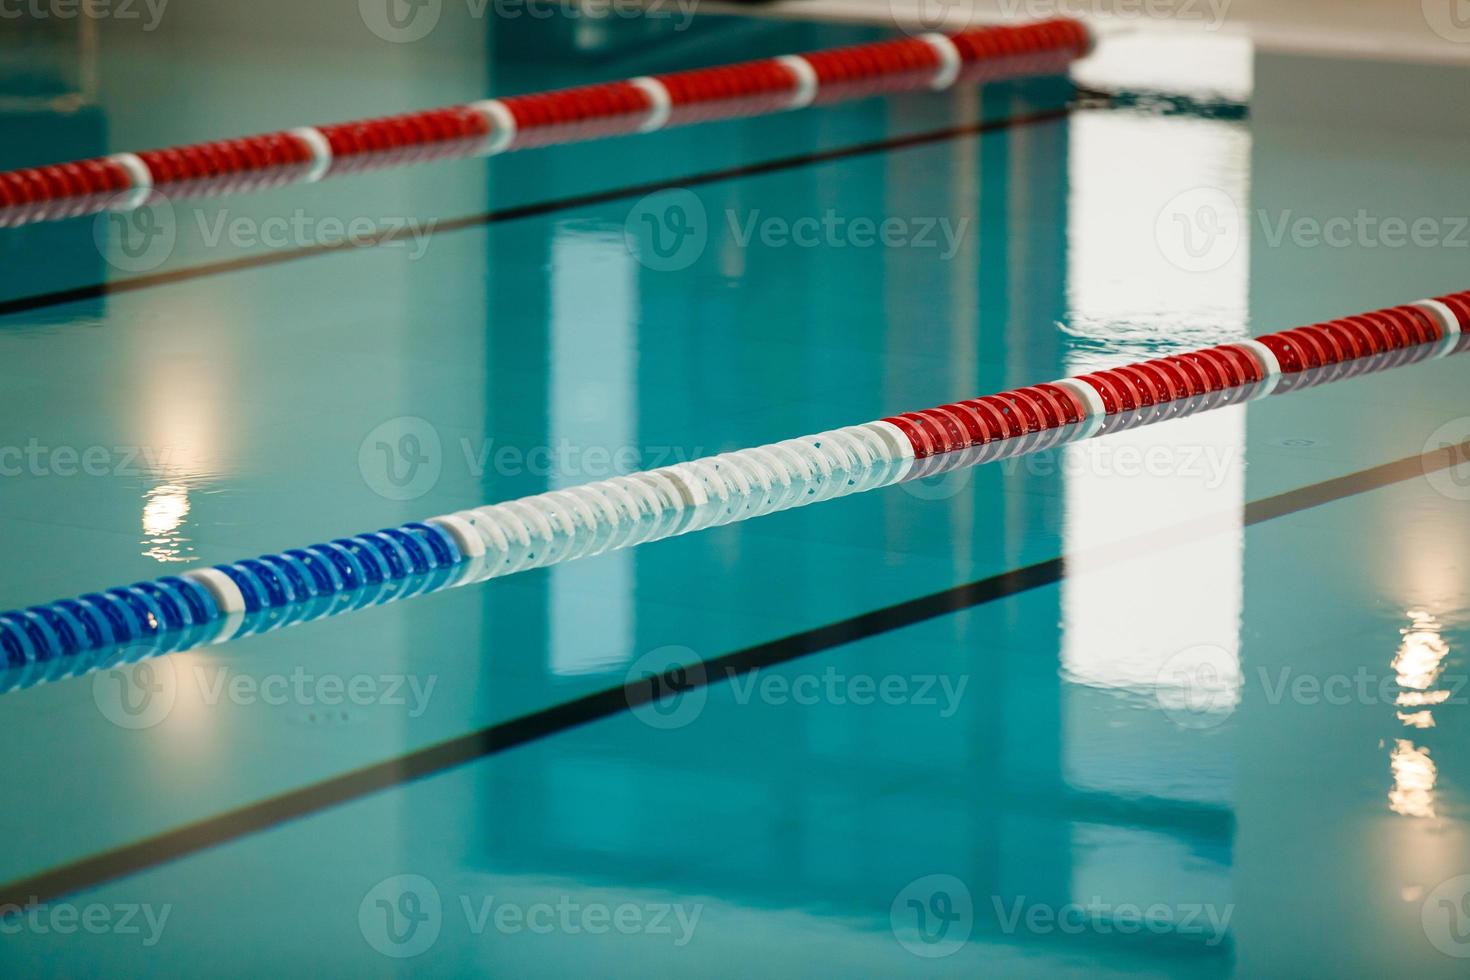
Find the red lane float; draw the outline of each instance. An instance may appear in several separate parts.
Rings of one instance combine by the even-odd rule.
[[[141,205],[153,190],[194,191],[208,181],[234,188],[264,186],[435,158],[483,153],[661,129],[667,126],[771,112],[876,94],[1057,72],[1090,51],[1094,40],[1086,25],[1067,17],[1026,24],[977,28],[952,35],[930,34],[810,53],[514,96],[367,120],[312,127],[0,173],[0,209],[0,226]]]
[[[1090,373],[1074,378],[894,416],[881,420],[899,429],[912,446],[915,459],[959,451],[1089,419],[1113,416],[1248,385],[1265,384],[1267,394],[1281,376],[1328,367],[1438,341],[1444,342],[1440,353],[1448,353],[1470,327],[1470,290],[1416,303],[1282,331],[1258,338]]]

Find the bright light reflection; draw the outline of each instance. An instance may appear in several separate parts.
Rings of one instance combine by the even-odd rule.
[[[193,560],[187,537],[177,532],[188,516],[191,507],[187,489],[180,485],[166,484],[147,491],[142,517],[142,528],[144,532],[145,555],[161,562],[180,562]]]
[[[1062,582],[1064,676],[1073,685],[1145,694],[1167,712],[1202,705],[1226,713],[1239,704],[1242,676],[1239,657],[1244,535],[1240,516],[1245,493],[1246,428],[1244,407],[1234,407],[1072,445],[1064,449],[1065,552],[1082,560],[1136,535],[1201,520],[1221,520],[1216,533],[1110,565],[1105,572],[1069,576]],[[1243,207],[1250,199],[1251,132],[1238,122],[1102,112],[1076,114],[1070,124],[1067,374],[1077,374],[1249,336],[1249,239],[1243,237],[1219,267],[1201,273],[1179,266],[1158,237],[1156,218],[1181,197],[1202,187],[1217,188]],[[1189,737],[1148,741],[1153,725],[1171,725],[1163,716],[1115,731],[1115,716],[1097,710],[1091,698],[1068,700],[1065,772],[1070,785],[1096,790],[1216,799],[1228,796],[1229,740]],[[1238,51],[1236,67],[1248,78],[1249,48]],[[1140,751],[1169,764],[1139,767]]]
[[[1437,770],[1426,748],[1419,748],[1408,739],[1397,739],[1391,757],[1391,765],[1394,782],[1389,794],[1390,809],[1397,814],[1414,817],[1434,817],[1434,791],[1437,779]]]
[[[1208,721],[1228,715],[1242,699],[1241,618],[1244,595],[1245,407],[1237,406],[1071,445],[1061,455],[1064,477],[1064,551],[1082,566],[1094,555],[1108,555],[1107,568],[1066,576],[1061,587],[1061,667],[1070,687],[1064,711],[1064,775],[1074,788],[1229,804],[1236,765],[1232,742]],[[1158,232],[1158,217],[1202,188],[1215,188],[1244,208],[1250,200],[1251,131],[1239,121],[1083,111],[1070,117],[1067,222],[1067,312],[1064,373],[1071,375],[1250,336],[1250,238],[1242,236],[1219,266],[1200,272],[1186,268]],[[1114,550],[1126,539],[1208,521],[1214,532],[1152,550],[1118,560]],[[1101,700],[1083,688],[1130,692],[1131,701],[1156,710],[1126,714],[1100,709]],[[1250,76],[1250,48],[1226,47],[1239,79]],[[1180,718],[1207,721],[1199,733],[1179,733]]]
[[[186,528],[191,509],[190,492],[199,490],[219,471],[216,462],[227,449],[218,416],[219,406],[228,402],[221,379],[205,371],[181,371],[173,360],[149,354],[154,344],[145,344],[139,353],[141,360],[134,368],[138,401],[134,423],[139,435],[137,464],[153,487],[143,492],[140,545],[144,556],[163,563],[187,562],[195,559]],[[228,363],[230,357],[220,352],[215,363]]]
[[[1420,610],[1412,610],[1407,613],[1414,624],[1401,631],[1404,639],[1392,663],[1400,687],[1419,692],[1427,691],[1438,679],[1449,648],[1440,634],[1440,625],[1430,614]],[[1412,704],[1416,702],[1400,699],[1399,704]]]
[[[1436,727],[1435,719],[1428,707],[1445,703],[1449,698],[1451,691],[1432,688],[1440,679],[1449,649],[1441,634],[1441,624],[1430,612],[1417,609],[1406,611],[1411,624],[1400,631],[1404,638],[1392,662],[1401,691],[1396,699],[1396,706],[1421,708],[1425,710],[1396,712],[1397,719],[1408,728],[1424,730]],[[1437,771],[1427,748],[1418,748],[1410,740],[1398,739],[1391,753],[1392,788],[1389,793],[1390,808],[1393,812],[1413,817],[1434,817],[1435,813],[1433,804]]]
[[[1250,101],[1254,85],[1254,58],[1250,38],[1188,31],[1164,32],[1152,30],[1112,34],[1091,56],[1074,67],[1074,76],[1081,85],[1108,91],[1163,92],[1206,100]]]

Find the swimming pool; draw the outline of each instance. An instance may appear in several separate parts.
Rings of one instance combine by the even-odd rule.
[[[7,920],[0,958],[11,972],[257,974],[854,974],[1460,975],[1469,951],[1463,692],[1467,593],[1464,467],[1426,472],[1421,456],[1470,436],[1464,359],[1442,358],[582,560],[0,695],[12,734],[0,878],[38,902]],[[7,423],[0,494],[0,607],[6,609],[952,401],[1466,288],[1453,101],[1463,71],[1263,54],[1214,38],[1194,77],[1147,78],[1147,37],[1076,76],[918,93],[156,206],[144,212],[0,229],[0,384]],[[701,17],[689,22],[452,19],[405,44],[284,9],[221,24],[186,11],[149,33],[122,21],[38,41],[1,119],[10,167],[845,44],[884,35],[870,28]],[[656,703],[592,711],[586,699],[675,664],[702,664],[712,682]],[[705,219],[691,249],[659,247],[670,202]],[[379,247],[334,246],[355,225],[402,230]],[[1349,78],[1374,98],[1337,99]]]

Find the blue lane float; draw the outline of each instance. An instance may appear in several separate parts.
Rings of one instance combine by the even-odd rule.
[[[432,524],[417,522],[317,545],[206,568],[20,610],[0,614],[0,646],[7,667],[15,668],[120,646],[150,646],[159,654],[202,644],[240,636],[246,618],[276,610],[297,610],[289,619],[298,622],[310,610],[312,619],[368,604],[367,595],[381,600],[381,586],[460,566],[465,559],[453,537]],[[253,618],[251,631],[259,631]]]

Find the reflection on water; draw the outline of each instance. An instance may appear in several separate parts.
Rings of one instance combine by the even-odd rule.
[[[141,518],[143,556],[167,564],[195,561],[192,538],[186,531],[196,497],[226,471],[220,464],[239,451],[224,434],[228,428],[221,417],[230,401],[230,385],[212,364],[204,367],[191,363],[185,370],[178,359],[158,355],[149,344],[141,344],[130,370],[129,408],[134,429],[139,433],[138,452],[141,475],[152,487],[144,490]],[[219,353],[217,364],[229,364],[236,355],[228,350]]]
[[[1089,57],[1074,67],[1073,78],[1082,86],[1107,92],[1168,93],[1173,96],[1188,96],[1199,102],[1250,103],[1254,88],[1254,51],[1249,38],[1218,33],[1172,32],[1166,37],[1145,31],[1114,34]]]
[[[1434,817],[1434,791],[1437,778],[1437,769],[1430,757],[1428,749],[1415,746],[1409,739],[1397,739],[1391,754],[1391,765],[1394,783],[1389,793],[1390,810],[1398,814],[1415,817]]]
[[[1398,720],[1407,727],[1418,730],[1435,728],[1435,721],[1431,708],[1447,702],[1452,691],[1435,687],[1441,677],[1449,648],[1442,635],[1440,621],[1429,612],[1415,609],[1407,612],[1411,625],[1401,630],[1403,639],[1392,662],[1400,692],[1395,701]],[[1435,787],[1438,772],[1427,747],[1418,747],[1411,740],[1399,738],[1395,742],[1390,761],[1393,783],[1389,796],[1390,809],[1397,814],[1415,817],[1434,817]]]
[[[1246,445],[1244,407],[1236,407],[1115,434],[1064,449],[1065,550],[1070,560],[1145,532],[1205,519],[1222,522],[1217,533],[1174,544],[1165,554],[1140,555],[1093,574],[1068,574],[1062,582],[1063,676],[1071,687],[1064,722],[1067,781],[1088,790],[1230,804],[1236,765],[1230,738],[1179,737],[1180,726],[1220,733],[1242,697],[1241,633]],[[1077,374],[1249,336],[1249,236],[1236,234],[1207,268],[1191,263],[1160,230],[1159,217],[1175,210],[1193,218],[1200,187],[1244,207],[1250,199],[1251,132],[1243,122],[1106,112],[1078,112],[1071,119],[1068,216],[1066,373]],[[1249,46],[1225,45],[1179,76],[1194,75],[1203,64],[1249,86]],[[1116,62],[1093,73],[1094,85],[1178,89],[1173,80],[1124,78]],[[1153,709],[1130,716],[1098,711],[1097,690],[1145,695],[1124,700]]]
[[[188,537],[180,531],[190,511],[190,502],[186,487],[173,484],[165,484],[154,488],[146,493],[142,517],[144,555],[161,562],[187,562],[193,560],[193,550]]]
[[[60,114],[73,113],[98,102],[97,78],[98,68],[97,17],[83,16],[22,17],[20,5],[14,5],[1,14],[7,23],[6,56],[0,60],[0,111],[40,111]]]
[[[1392,663],[1399,686],[1408,690],[1400,694],[1396,703],[1401,706],[1416,706],[1438,704],[1449,698],[1449,691],[1429,690],[1439,678],[1449,649],[1440,632],[1441,626],[1432,615],[1421,610],[1410,610],[1408,614],[1412,625],[1402,630],[1403,641]]]
[[[1242,122],[1105,113],[1078,113],[1071,125],[1074,152],[1070,173],[1068,309],[1069,367],[1080,373],[1238,339],[1249,335],[1250,236],[1219,210],[1241,210],[1249,207],[1251,134]],[[1144,160],[1135,151],[1140,144],[1157,148]]]
[[[611,457],[636,444],[637,393],[636,358],[639,300],[636,267],[620,233],[588,229],[569,223],[558,226],[552,249],[548,427],[551,446],[601,450]],[[606,670],[625,659],[632,642],[635,557],[631,552],[620,552],[592,565],[559,566],[551,572],[548,617],[550,669],[563,676]],[[613,475],[609,472],[579,472],[572,458],[554,460],[549,489],[562,489]]]

